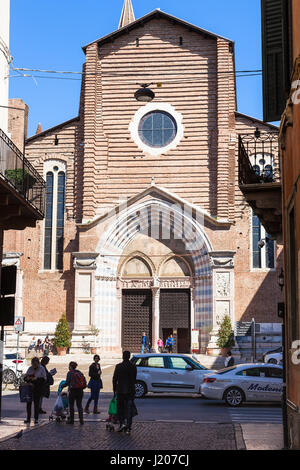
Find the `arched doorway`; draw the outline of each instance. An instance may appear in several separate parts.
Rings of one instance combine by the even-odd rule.
[[[198,329],[201,349],[205,349],[209,340],[209,333],[213,324],[213,308],[212,275],[209,252],[213,250],[201,226],[190,212],[165,200],[153,198],[134,205],[119,213],[114,222],[110,224],[99,240],[97,247],[99,254],[95,278],[95,317],[102,333],[102,345],[109,344],[110,348],[125,347],[128,343],[124,342],[124,304],[128,305],[128,309],[133,308],[132,301],[141,308],[147,306],[148,312],[152,310],[148,323],[152,322],[152,331],[149,326],[149,336],[152,336],[152,345],[156,346],[157,338],[163,334],[160,322],[160,297],[167,296],[168,289],[173,300],[179,294],[189,300],[182,301],[189,313],[188,323],[177,328],[185,328],[185,345],[181,346],[185,351],[190,343],[191,329]],[[164,254],[162,264],[154,266],[155,250],[148,250],[152,240],[157,240],[168,249]],[[142,234],[146,240],[147,258],[142,251],[138,255],[128,251],[128,246]],[[140,341],[144,328],[137,326],[135,331],[134,349],[140,350]],[[165,225],[163,220],[171,220],[169,239],[164,235]],[[176,324],[169,318],[170,328]],[[174,305],[179,304],[174,300]]]

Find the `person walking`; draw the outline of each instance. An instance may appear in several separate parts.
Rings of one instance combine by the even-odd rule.
[[[141,353],[144,354],[145,347],[146,348],[148,353],[150,353],[149,340],[149,339],[144,331],[141,342],[142,344],[142,346]]]
[[[90,380],[88,386],[91,391],[90,396],[86,404],[84,411],[89,414],[89,406],[92,400],[94,404],[93,414],[99,414],[100,412],[98,409],[98,403],[100,391],[103,387],[101,376],[102,373],[100,363],[100,356],[96,354],[93,358],[94,362],[90,365],[89,370],[89,374]]]
[[[166,347],[168,351],[168,353],[172,353],[173,352],[173,348],[175,343],[175,340],[172,334],[170,334],[166,341]]]
[[[79,418],[80,424],[82,425],[84,424],[83,415],[82,398],[83,400],[83,391],[86,387],[86,380],[84,376],[81,371],[77,370],[77,363],[72,360],[69,364],[69,371],[67,374],[65,383],[61,387],[61,389],[68,387],[69,393],[69,405],[70,417],[67,422],[67,424],[74,424],[74,407],[75,401],[77,407]]]
[[[119,423],[118,433],[124,431],[128,434],[131,432],[132,420],[135,407],[134,403],[135,387],[137,372],[137,368],[130,360],[130,351],[123,351],[123,362],[116,365],[113,377],[113,389],[114,393],[117,397],[117,411]]]
[[[32,394],[32,398],[34,405],[34,423],[38,424],[39,413],[40,407],[40,400],[42,396],[45,384],[47,380],[46,372],[43,366],[40,365],[39,357],[34,357],[31,361],[31,365],[28,369],[23,380],[33,387]],[[27,404],[27,418],[23,423],[30,424],[31,417],[32,401]]]
[[[50,360],[48,356],[44,356],[41,360],[40,364],[43,368],[44,367],[46,374],[46,382],[44,385],[43,389],[43,393],[40,400],[40,406],[39,413],[42,414],[46,414],[46,410],[45,412],[42,408],[43,397],[48,398],[50,397],[50,386],[54,384],[54,380],[52,374],[47,370],[47,366]]]
[[[158,350],[160,353],[163,353],[164,344],[162,339],[160,337],[157,342]]]

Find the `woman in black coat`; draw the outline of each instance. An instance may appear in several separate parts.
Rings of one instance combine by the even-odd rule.
[[[98,403],[100,391],[103,387],[101,377],[102,372],[100,365],[100,359],[99,355],[94,355],[94,362],[90,365],[89,370],[89,374],[90,380],[88,386],[90,388],[91,392],[90,396],[86,404],[84,411],[89,414],[89,406],[92,400],[94,404],[93,414],[99,414],[98,407]]]

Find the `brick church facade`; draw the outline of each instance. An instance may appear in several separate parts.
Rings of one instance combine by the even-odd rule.
[[[143,331],[148,334],[155,348],[158,338],[173,332],[178,352],[215,350],[219,322],[225,314],[231,315],[232,323],[254,319],[261,324],[278,324],[277,303],[281,301],[281,292],[275,288],[281,267],[281,248],[271,241],[258,253],[255,243],[264,236],[264,229],[256,226],[251,210],[245,201],[238,184],[238,134],[253,134],[257,128],[263,133],[278,132],[275,127],[237,112],[233,42],[157,10],[138,20],[134,19],[130,1],[125,2],[119,30],[82,48],[87,58],[83,70],[79,115],[73,119],[28,138],[26,144],[26,157],[47,181],[46,218],[37,224],[37,229],[6,232],[4,243],[4,264],[16,263],[18,268],[16,313],[26,316],[26,336],[53,334],[57,321],[65,311],[72,331],[72,349],[81,348],[85,341],[93,342],[92,324],[101,331],[96,339],[101,351],[119,353],[123,347],[138,352]],[[139,102],[134,97],[138,84],[147,84],[156,93],[152,102]]]

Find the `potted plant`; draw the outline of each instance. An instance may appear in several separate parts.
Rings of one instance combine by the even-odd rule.
[[[66,319],[66,315],[64,313],[61,318],[57,324],[54,337],[54,344],[57,350],[58,354],[58,355],[63,356],[61,355],[66,355],[67,349],[71,347],[71,334],[68,323]]]
[[[12,182],[16,188],[22,191],[23,189],[23,184],[25,190],[28,189],[32,188],[36,182],[36,179],[29,173],[21,168],[17,168],[19,169],[14,169],[6,170],[5,172],[5,176],[8,180]]]
[[[95,346],[91,347],[91,352],[92,354],[96,354],[97,352],[96,338],[97,338],[100,332],[100,331],[95,325],[91,325],[90,328],[91,333],[94,337],[94,345]]]
[[[234,333],[232,329],[231,319],[230,319],[229,315],[225,315],[220,325],[219,331],[218,332],[218,336],[217,345],[221,350],[221,354],[224,355],[230,350],[230,348],[234,346],[235,342],[234,337]]]

